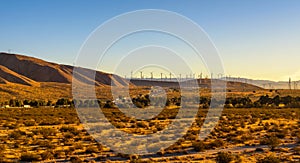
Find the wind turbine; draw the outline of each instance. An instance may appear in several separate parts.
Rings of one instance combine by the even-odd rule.
[[[292,82],[291,78],[289,78],[289,88],[291,91],[291,82]]]
[[[143,78],[143,73],[144,72],[140,71],[141,77],[142,80]]]

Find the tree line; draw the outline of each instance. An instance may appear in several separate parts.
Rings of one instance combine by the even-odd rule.
[[[170,106],[181,106],[181,100],[183,100],[188,104],[196,103],[198,100],[200,108],[209,108],[212,103],[227,108],[276,108],[280,107],[291,108],[300,108],[300,97],[285,96],[281,97],[278,95],[272,98],[267,95],[260,96],[258,100],[252,100],[248,97],[230,97],[226,98],[225,103],[221,101],[218,101],[209,97],[200,97],[200,99],[189,97],[175,97],[171,98],[159,97],[151,97],[148,95],[140,95],[131,99],[119,99],[121,102],[111,100],[87,99],[86,100],[82,99],[81,100],[62,98],[54,102],[53,101],[33,100],[21,100],[13,99],[4,102],[0,102],[0,106],[4,106],[8,105],[11,107],[21,107],[25,105],[29,105],[32,107],[41,107],[45,106],[54,107],[68,107],[72,108],[77,107],[94,107],[109,108],[128,107],[132,107],[143,108],[151,105],[159,107]]]
[[[26,100],[11,99],[7,101],[1,102],[0,101],[0,106],[6,106],[8,105],[10,107],[23,107],[24,105],[28,105],[32,107],[41,107],[45,106],[54,107],[74,107],[74,101],[66,98],[61,98],[54,102],[54,101],[47,100],[49,101],[41,100],[30,100],[24,99]]]

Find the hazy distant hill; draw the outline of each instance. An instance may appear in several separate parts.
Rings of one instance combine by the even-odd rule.
[[[227,81],[227,83],[225,80],[213,79],[215,83],[215,86],[217,89],[223,86],[224,82],[226,82],[226,85],[227,90],[234,91],[252,91],[261,89],[263,88],[254,85],[236,81]],[[173,82],[166,80],[162,82],[159,80],[147,80],[133,79],[129,81],[137,86],[152,86],[152,85],[164,87],[170,87],[179,88],[180,86],[181,85],[177,82]],[[211,80],[209,79],[197,79],[200,88],[210,88],[211,86]],[[182,83],[187,82],[183,80]]]
[[[232,78],[226,78],[227,81],[231,81],[240,82],[246,83],[258,86],[265,89],[289,89],[289,83],[288,79],[285,81],[277,81],[279,82],[268,80],[256,80],[244,78],[236,78],[230,77]],[[291,88],[294,89],[294,88],[299,89],[300,87],[300,81],[292,81],[291,84]],[[223,78],[224,80],[226,79],[224,78]]]

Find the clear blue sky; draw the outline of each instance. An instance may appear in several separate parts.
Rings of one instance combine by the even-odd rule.
[[[92,31],[105,21],[122,13],[140,9],[163,9],[177,12],[191,19],[200,25],[208,34],[218,49],[223,60],[226,73],[236,76],[246,77],[260,79],[287,80],[290,75],[295,80],[300,80],[300,1],[294,0],[275,0],[215,1],[211,0],[207,1],[175,1],[171,0],[163,1],[154,0],[148,1],[105,1],[91,0],[87,1],[35,0],[0,0],[1,7],[0,12],[0,51],[6,51],[11,48],[12,52],[24,54],[59,63],[69,64],[73,63],[80,47]]]

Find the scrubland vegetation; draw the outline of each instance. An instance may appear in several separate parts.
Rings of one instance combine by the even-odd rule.
[[[139,160],[150,161],[175,161],[192,160],[196,161],[207,160],[222,162],[243,160],[247,162],[256,161],[266,162],[267,160],[292,161],[298,160],[300,156],[300,147],[299,140],[300,136],[299,123],[300,110],[296,109],[225,109],[219,123],[210,135],[204,140],[198,140],[198,134],[207,110],[204,109],[199,112],[196,121],[186,135],[170,147],[160,152],[156,155],[138,157]],[[96,161],[119,160],[129,160],[133,158],[129,155],[123,155],[114,153],[104,146],[98,143],[84,130],[80,124],[75,109],[41,109],[37,108],[27,109],[23,108],[21,109],[1,109],[1,126],[0,135],[1,161],[39,161],[46,160],[50,161],[69,160],[92,160]],[[107,116],[116,127],[126,132],[139,134],[154,133],[164,129],[168,123],[164,117],[171,117],[176,113],[176,109],[162,112],[159,116],[152,120],[146,121],[140,121],[129,118],[125,118],[117,109],[104,109]],[[171,138],[169,134],[165,137],[158,141],[166,141]]]
[[[140,120],[125,116],[119,109],[115,107],[114,101],[105,100],[73,101],[69,99],[60,99],[50,103],[57,108],[36,106],[32,108],[0,108],[0,162],[36,161],[51,162],[67,161],[76,162],[124,161],[127,162],[179,162],[184,161],[188,162],[192,161],[199,162],[203,161],[224,163],[229,162],[297,162],[300,158],[300,110],[297,105],[300,100],[297,96],[287,96],[289,95],[278,96],[260,95],[255,97],[244,96],[238,97],[231,96],[226,99],[225,107],[218,123],[210,134],[203,140],[199,140],[199,132],[207,114],[210,101],[210,97],[201,97],[200,102],[199,110],[194,122],[186,134],[171,146],[156,153],[142,156],[121,154],[116,153],[103,144],[98,143],[83,127],[73,106],[77,105],[81,107],[94,107],[96,103],[100,104],[104,113],[111,123],[117,128],[125,132],[143,135],[155,133],[166,128],[169,123],[174,119],[180,107],[180,98],[175,96],[167,99],[167,107],[159,114],[155,117],[149,120]],[[137,109],[142,109],[149,106],[149,96],[145,95],[136,95],[133,101],[135,104],[139,103]],[[177,137],[175,135],[167,135],[156,141],[163,142]],[[70,108],[60,108],[59,105],[70,105]],[[9,104],[18,103],[15,101],[8,101]],[[22,104],[26,103],[23,99]]]

